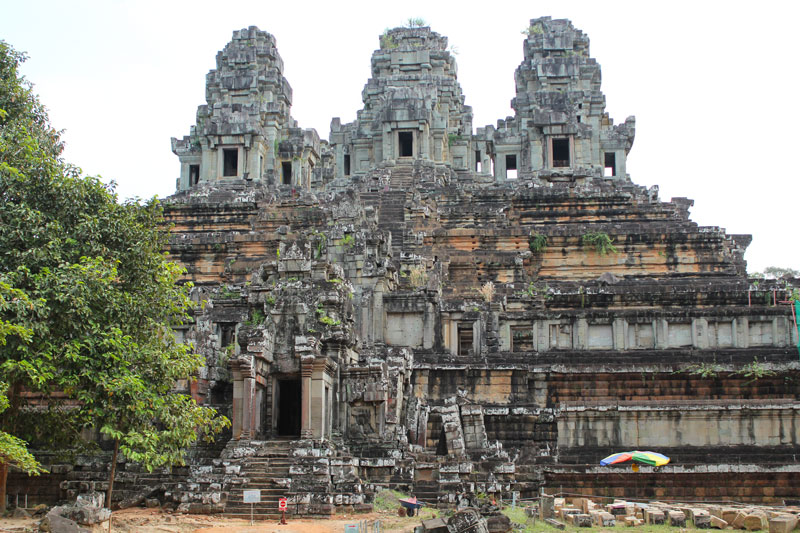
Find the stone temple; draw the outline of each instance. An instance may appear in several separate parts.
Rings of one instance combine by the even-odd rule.
[[[273,36],[254,27],[235,32],[206,79],[206,98],[188,135],[171,143],[181,165],[176,194],[166,200],[167,219],[173,226],[169,254],[187,268],[199,306],[193,323],[177,333],[205,356],[206,365],[198,380],[178,385],[232,418],[232,432],[213,447],[194,450],[190,466],[148,475],[132,464],[120,467],[118,498],[146,495],[188,510],[250,514],[241,491],[262,488],[261,516],[275,512],[277,496],[288,496],[290,513],[328,515],[342,509],[366,509],[378,488],[398,488],[432,504],[459,505],[484,492],[505,499],[535,498],[541,491],[642,498],[775,502],[800,498],[800,381],[797,324],[788,301],[795,279],[755,282],[747,277],[743,255],[751,237],[693,223],[688,217],[691,199],[660,200],[657,189],[635,185],[625,166],[636,133],[633,116],[616,125],[606,112],[599,64],[590,56],[589,39],[568,20],[531,19],[515,81],[514,116],[474,129],[446,38],[426,27],[396,28],[381,35],[362,94],[363,106],[352,123],[333,118],[327,142],[291,118],[292,92]],[[88,462],[56,470],[59,483],[41,486],[41,499],[63,497],[103,484],[105,462]],[[673,458],[669,466],[639,470],[598,466],[609,453],[636,449],[656,450]]]

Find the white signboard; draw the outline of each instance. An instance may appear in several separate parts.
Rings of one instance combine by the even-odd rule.
[[[261,491],[257,489],[253,490],[243,490],[243,503],[260,503],[261,499]]]

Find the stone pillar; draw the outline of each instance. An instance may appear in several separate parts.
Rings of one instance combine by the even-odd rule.
[[[314,356],[306,356],[301,359],[301,438],[312,438],[313,434],[311,423],[311,412],[312,380]]]
[[[312,430],[312,434],[314,438],[325,438],[328,436],[325,426],[325,409],[326,405],[325,392],[325,376],[326,358],[318,358],[313,363],[313,368],[311,382],[312,386],[311,393],[310,426]]]
[[[243,378],[242,404],[241,415],[242,422],[241,423],[241,437],[248,439],[253,438],[254,399],[255,393],[255,379],[250,376]]]
[[[626,346],[627,332],[627,320],[617,318],[612,321],[612,326],[613,348],[616,350],[624,350],[628,347]]]
[[[665,349],[669,347],[668,330],[669,326],[667,320],[661,319],[657,319],[655,322],[655,347],[658,349]]]
[[[242,398],[244,386],[240,372],[233,371],[233,387],[232,426],[232,438],[237,439],[241,438],[242,426]]]

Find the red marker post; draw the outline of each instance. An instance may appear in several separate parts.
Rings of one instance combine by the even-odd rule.
[[[281,512],[281,519],[280,524],[282,525],[286,525],[287,523],[285,520],[285,513],[287,506],[287,500],[284,496],[279,499],[278,505],[279,509]]]

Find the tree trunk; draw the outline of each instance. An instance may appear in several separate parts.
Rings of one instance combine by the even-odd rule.
[[[119,449],[119,439],[115,439],[115,442],[110,471],[108,486],[106,497],[106,506],[110,511],[111,507],[111,501],[114,481],[116,470],[118,453]]]
[[[8,463],[0,463],[0,516],[4,513],[6,509],[7,491],[7,478],[9,467]]]

